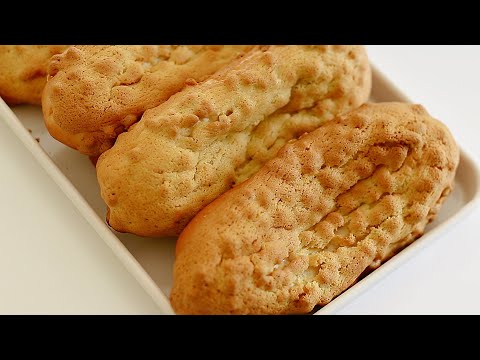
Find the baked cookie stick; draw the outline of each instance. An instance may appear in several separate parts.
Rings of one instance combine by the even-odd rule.
[[[117,136],[136,122],[147,109],[155,107],[183,88],[186,83],[200,82],[219,69],[246,52],[253,47],[235,45],[187,46],[156,45],[152,46],[74,46],[66,52],[53,58],[49,68],[49,79],[45,91],[42,104],[45,123],[51,135],[61,142],[87,155],[97,156],[112,146]]]
[[[365,105],[328,123],[297,141],[286,146],[254,176],[217,199],[199,213],[184,230],[177,243],[171,303],[179,314],[268,314],[307,313],[317,305],[324,305],[354,283],[365,270],[375,268],[421,235],[427,223],[433,219],[446,196],[451,192],[460,153],[447,127],[428,115],[422,106],[396,103]]]
[[[0,45],[0,95],[8,105],[29,104],[40,105],[42,93],[47,80],[47,69],[49,60],[53,55],[58,54],[65,50],[68,46],[60,45]]]
[[[178,235],[197,212],[221,194],[252,175],[288,141],[314,129],[339,114],[357,107],[368,99],[371,86],[371,73],[365,50],[360,46],[266,46],[250,51],[244,58],[227,66],[203,83],[184,89],[159,106],[146,112],[140,121],[127,133],[120,135],[114,147],[100,156],[97,165],[97,173],[102,195],[109,208],[107,219],[114,229],[146,236]]]

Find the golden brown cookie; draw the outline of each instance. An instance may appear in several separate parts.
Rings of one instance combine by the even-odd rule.
[[[218,198],[198,214],[186,228],[178,240],[171,303],[178,314],[268,314],[307,313],[317,305],[324,305],[353,284],[365,270],[376,267],[421,235],[427,223],[433,219],[445,197],[451,192],[460,153],[448,128],[430,116],[422,106],[398,103],[367,104],[326,124],[297,141],[287,145],[253,177]]]
[[[145,111],[158,105],[180,90],[187,84],[193,84],[201,81],[236,58],[241,56],[254,46],[229,45],[189,46],[153,45],[149,46],[90,46],[74,46],[66,52],[53,58],[49,67],[49,79],[46,87],[42,105],[46,126],[53,137],[65,144],[87,155],[97,156],[112,146],[118,134],[125,131],[138,120]]]
[[[371,73],[365,50],[360,46],[267,46],[250,51],[244,58],[228,66],[203,83],[184,89],[159,106],[146,112],[140,121],[127,133],[121,134],[113,147],[100,156],[97,165],[97,173],[102,195],[109,208],[107,219],[115,230],[146,236],[178,235],[197,212],[221,194],[252,175],[288,141],[314,129],[336,115],[357,107],[368,99],[371,85]]]
[[[58,54],[65,50],[68,46],[60,45],[0,45],[0,95],[8,105],[28,104],[41,105],[41,100],[42,92],[47,80],[47,68],[49,60],[53,55]]]

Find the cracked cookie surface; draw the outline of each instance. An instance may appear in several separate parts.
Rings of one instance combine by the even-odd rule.
[[[244,54],[254,46],[242,45],[197,45],[183,46],[165,45],[137,46],[88,46],[73,46],[66,53],[53,57],[49,67],[49,77],[42,103],[45,123],[52,136],[63,143],[87,155],[97,156],[111,147],[119,134],[125,131],[138,120],[145,111],[160,104],[187,85],[202,81],[219,69],[238,57]]]
[[[47,81],[47,70],[49,61],[52,56],[60,53],[68,47],[64,45],[0,45],[0,96],[4,99],[7,104],[12,105],[24,104],[41,105],[41,100],[42,92]]]
[[[421,235],[427,223],[435,217],[445,197],[451,192],[459,159],[459,150],[449,130],[441,123],[430,116],[422,106],[398,103],[367,104],[334,120],[285,147],[254,176],[221,196],[200,212],[188,225],[177,242],[174,282],[171,297],[172,306],[179,314],[267,314],[308,313],[317,305],[324,305],[353,284],[364,271],[375,268]]]
[[[268,160],[275,156],[280,148],[290,140],[314,129],[337,115],[357,107],[368,99],[371,86],[371,71],[363,46],[263,46],[250,51],[247,55],[224,68],[203,83],[186,88],[156,108],[146,111],[141,120],[130,131],[119,136],[114,146],[100,157],[97,164],[97,173],[102,195],[108,206],[107,220],[115,230],[146,236],[178,235],[195,214],[222,193],[253,175]]]

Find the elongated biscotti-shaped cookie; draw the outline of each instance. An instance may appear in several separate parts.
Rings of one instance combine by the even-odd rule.
[[[108,206],[107,220],[114,229],[146,236],[178,235],[197,212],[221,194],[252,175],[288,141],[314,129],[324,122],[339,114],[357,107],[368,99],[371,86],[371,72],[364,48],[360,46],[267,46],[250,51],[245,57],[221,70],[205,82],[185,89],[154,109],[148,110],[130,132],[120,135],[115,145],[100,157],[97,164],[97,173],[102,195]]]
[[[354,283],[365,270],[376,267],[421,235],[427,223],[433,219],[446,196],[451,192],[460,153],[448,129],[430,116],[422,106],[398,103],[366,104],[326,124],[297,141],[287,145],[253,177],[221,196],[200,212],[185,229],[177,243],[171,303],[176,312],[182,314],[268,314],[307,313],[317,305],[323,305]]]
[[[41,105],[41,100],[42,92],[47,81],[47,69],[50,58],[54,55],[60,53],[65,50],[68,46],[56,45],[0,45],[0,96],[10,105],[26,104]]]
[[[200,82],[236,58],[245,53],[254,46],[229,45],[188,46],[155,45],[151,46],[74,46],[66,52],[53,58],[49,68],[49,79],[46,87],[42,105],[46,126],[53,137],[65,144],[87,155],[97,156],[112,146],[118,134],[125,131],[140,118],[145,111],[158,105],[183,88],[186,83]]]

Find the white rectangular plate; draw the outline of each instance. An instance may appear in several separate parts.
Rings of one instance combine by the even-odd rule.
[[[153,239],[115,232],[105,224],[106,206],[101,198],[94,168],[89,158],[67,147],[53,139],[45,128],[40,107],[30,106],[19,106],[11,109],[0,99],[0,116],[8,125],[57,184],[72,201],[79,211],[108,245],[156,303],[163,314],[173,314],[168,298],[172,284],[172,273],[174,260],[175,238]],[[462,150],[460,163],[455,180],[455,188],[443,206],[436,220],[429,225],[425,234],[419,239],[315,313],[316,314],[330,314],[334,313],[417,253],[464,216],[480,200],[480,172],[476,163]],[[373,67],[373,84],[371,100],[375,102],[392,101],[410,101],[377,70]]]

